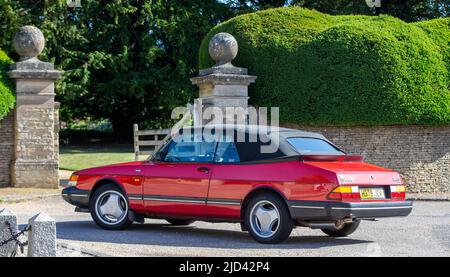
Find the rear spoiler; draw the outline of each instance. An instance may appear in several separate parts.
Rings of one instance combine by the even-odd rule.
[[[362,162],[364,159],[364,157],[359,155],[325,155],[315,154],[313,155],[299,155],[285,156],[273,159],[275,160],[273,161],[280,161],[295,160],[308,162],[319,161],[327,161],[348,162]]]
[[[275,162],[298,161],[312,162],[313,161],[326,161],[349,162],[361,162],[364,160],[364,156],[354,155],[324,155],[316,154],[314,155],[297,155],[283,156],[275,158],[255,161],[239,162],[239,164],[259,164]]]
[[[364,159],[364,157],[359,155],[302,155],[301,154],[300,159],[304,161],[329,161],[348,162],[362,162]]]

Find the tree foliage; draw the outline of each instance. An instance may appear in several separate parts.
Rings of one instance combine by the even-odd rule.
[[[41,1],[13,1],[1,0],[3,11],[0,20],[2,26],[7,26],[5,33],[9,38],[2,36],[0,47],[10,48],[10,38],[20,25],[32,24],[43,30],[46,40],[46,48],[41,58],[55,63],[58,68],[65,70],[64,76],[57,84],[57,97],[61,103],[63,120],[68,120],[79,117],[107,118],[111,120],[116,134],[129,136],[132,131],[132,123],[145,122],[150,126],[157,127],[168,123],[171,109],[179,105],[185,105],[195,93],[195,87],[190,84],[189,77],[195,74],[198,62],[197,55],[201,40],[214,25],[230,17],[231,13],[225,4],[214,1],[180,1],[172,0],[144,1],[140,0],[94,1],[82,1],[82,8],[68,8],[65,0]]]
[[[46,47],[42,56],[42,60],[54,62],[58,68],[66,72],[63,78],[57,82],[57,99],[61,102],[62,119],[68,121],[75,118],[90,117],[96,119],[108,119],[112,121],[116,134],[121,135],[131,133],[131,124],[136,122],[144,123],[142,127],[157,127],[169,124],[170,112],[174,106],[183,105],[196,95],[196,88],[190,84],[189,78],[196,75],[198,62],[197,55],[201,40],[213,26],[236,15],[270,8],[291,5],[299,5],[334,14],[348,14],[352,13],[371,14],[377,11],[369,9],[363,0],[193,0],[189,1],[171,0],[81,0],[81,8],[69,8],[65,0],[0,0],[0,46],[13,61],[18,59],[11,46],[11,39],[18,28],[24,25],[34,25],[40,28],[46,37]],[[394,15],[409,21],[442,16],[448,16],[448,2],[444,0],[417,0],[405,1],[383,0],[383,8],[381,12]]]
[[[11,81],[9,79],[6,75],[6,71],[7,71],[9,66],[12,62],[8,56],[0,48],[0,121],[10,110],[14,106],[15,100],[13,93]]]
[[[447,0],[381,0],[381,7],[379,8],[374,7],[370,8],[366,3],[366,0],[294,0],[290,3],[303,7],[317,10],[324,13],[335,15],[363,14],[368,15],[385,14],[394,16],[408,22],[437,18],[442,17],[446,17],[450,15],[450,2]]]
[[[234,35],[239,43],[239,53],[234,63],[238,66],[248,67],[251,73],[258,76],[257,82],[250,87],[250,99],[255,105],[268,107],[275,106],[280,107],[280,120],[285,123],[292,123],[316,125],[381,125],[404,124],[450,124],[450,106],[448,49],[449,41],[449,18],[411,24],[389,16],[332,16],[301,8],[290,7],[269,10],[238,16],[213,28],[203,41],[200,51],[200,67],[204,68],[214,64],[208,54],[208,42],[213,35],[219,32],[228,32]]]
[[[229,5],[236,13],[241,14],[265,9],[289,6],[297,6],[316,10],[325,13],[335,15],[348,15],[353,14],[372,15],[385,14],[397,17],[408,22],[437,18],[442,17],[446,17],[450,15],[450,2],[447,0],[381,0],[381,7],[377,8],[368,6],[365,0],[229,0],[226,1]]]

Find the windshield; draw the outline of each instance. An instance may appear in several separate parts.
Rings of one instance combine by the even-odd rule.
[[[339,155],[345,155],[345,153],[341,151],[329,143],[323,140],[315,138],[303,137],[292,137],[286,139],[295,149],[299,154],[308,155],[316,154]]]

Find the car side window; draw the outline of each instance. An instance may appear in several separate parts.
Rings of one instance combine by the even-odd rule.
[[[236,163],[240,162],[240,160],[236,147],[235,143],[232,141],[219,141],[218,143],[215,157],[214,162],[219,163]]]
[[[192,135],[181,135],[181,137],[177,139],[172,141],[168,146],[163,160],[167,162],[211,162],[213,161],[216,144],[216,141],[207,142],[201,138],[194,139],[196,138]]]
[[[240,162],[243,163],[247,162],[248,163],[261,161],[279,158],[286,155],[278,148],[275,152],[266,153],[262,151],[262,146],[266,146],[270,145],[270,141],[265,142],[261,141],[259,137],[254,141],[251,140],[248,134],[245,134],[245,141],[236,141],[236,148],[238,152],[240,158]]]

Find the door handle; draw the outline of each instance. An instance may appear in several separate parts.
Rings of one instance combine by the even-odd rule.
[[[211,170],[207,167],[199,167],[198,166],[197,171],[204,172],[205,174],[209,173],[209,170]]]

